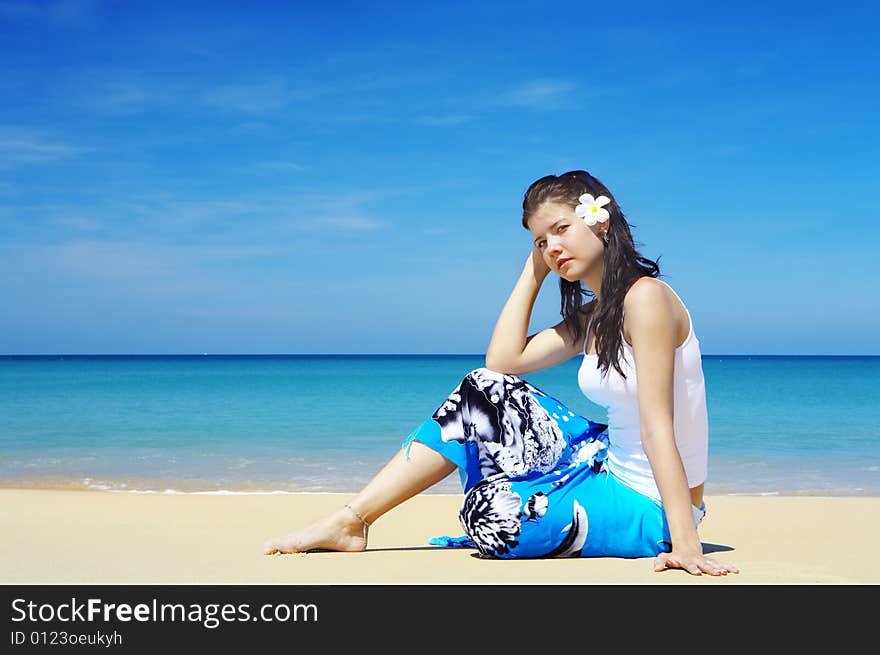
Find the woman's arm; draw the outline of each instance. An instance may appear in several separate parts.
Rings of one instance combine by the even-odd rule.
[[[735,571],[735,567],[713,561],[703,555],[702,546],[694,524],[689,486],[683,464],[675,442],[674,429],[674,356],[679,332],[675,317],[675,301],[664,286],[649,277],[636,282],[627,294],[625,302],[625,315],[632,342],[637,375],[641,436],[663,504],[672,542],[672,552],[657,557],[655,569],[682,568],[693,574],[709,573],[715,575]]]
[[[534,249],[526,261],[520,276],[498,318],[485,358],[487,368],[505,374],[522,375],[550,367],[572,358],[578,349],[572,347],[569,331],[563,321],[554,326],[527,337],[531,314],[540,289],[550,270],[538,251]]]

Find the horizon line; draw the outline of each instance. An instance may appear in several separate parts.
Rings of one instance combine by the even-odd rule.
[[[187,353],[180,353],[32,353],[22,354],[6,353],[0,354],[0,358],[31,357],[390,357],[485,357],[485,353],[341,353],[217,353],[197,352]],[[701,357],[880,357],[880,354],[828,354],[726,353],[716,354],[704,353]]]

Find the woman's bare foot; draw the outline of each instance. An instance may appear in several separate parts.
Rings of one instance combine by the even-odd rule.
[[[268,555],[280,553],[296,553],[319,549],[336,551],[353,552],[365,551],[367,543],[367,525],[348,508],[344,507],[333,514],[306,527],[283,536],[270,539],[264,545],[264,554]]]

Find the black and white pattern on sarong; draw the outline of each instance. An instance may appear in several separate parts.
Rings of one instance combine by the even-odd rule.
[[[459,520],[465,532],[474,543],[484,557],[496,557],[509,553],[511,548],[517,545],[517,537],[520,533],[521,523],[520,515],[522,500],[519,495],[511,491],[511,483],[505,474],[501,473],[479,483],[467,493],[459,513]]]
[[[545,395],[541,391],[518,376],[498,373],[486,368],[479,368],[470,372],[431,417],[440,425],[442,441],[473,441],[478,446],[481,477],[485,479],[502,472],[512,478],[535,472],[546,473],[555,467],[566,446],[566,441],[561,430],[531,393]]]
[[[536,521],[546,513],[548,508],[548,496],[541,492],[530,497],[524,506],[521,495],[512,490],[512,483],[504,473],[500,473],[475,485],[465,496],[459,515],[460,522],[466,534],[484,557],[493,558],[504,557],[519,545],[519,539],[524,521]],[[578,555],[586,542],[589,524],[585,510],[576,499],[572,503],[571,520],[557,535],[559,543],[545,552],[535,553],[531,557],[569,557]]]

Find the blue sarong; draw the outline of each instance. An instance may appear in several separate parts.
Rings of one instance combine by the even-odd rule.
[[[436,537],[431,543],[448,547],[477,548],[483,557],[497,558],[589,557],[593,556],[646,557],[670,551],[671,543],[663,505],[623,484],[609,472],[605,464],[608,445],[608,427],[572,412],[561,402],[520,377],[480,368],[470,371],[435,412],[411,433],[403,445],[407,455],[412,441],[420,441],[457,465],[464,494],[459,516],[465,537]]]

